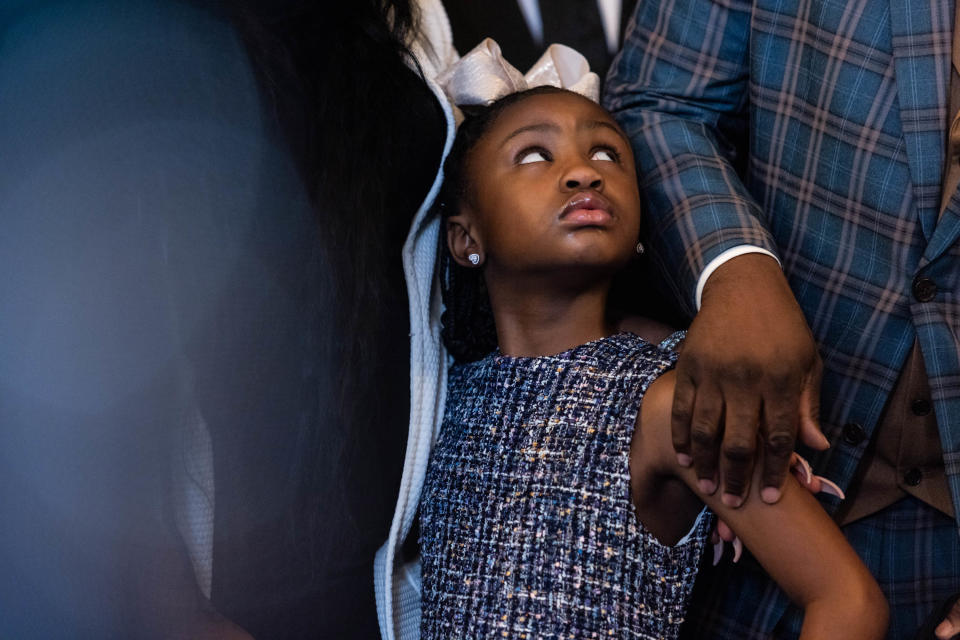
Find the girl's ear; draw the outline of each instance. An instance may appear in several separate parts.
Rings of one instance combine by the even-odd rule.
[[[471,223],[468,217],[462,214],[458,214],[447,219],[446,227],[448,247],[451,255],[456,263],[467,268],[477,267],[484,261],[485,255],[475,227]]]

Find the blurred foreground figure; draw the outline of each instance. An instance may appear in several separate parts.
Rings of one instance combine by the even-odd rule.
[[[403,458],[409,388],[407,306],[399,253],[411,219],[434,179],[441,152],[445,122],[432,94],[405,61],[404,45],[415,33],[417,10],[407,2],[352,2],[334,9],[305,2],[226,3],[91,0],[5,3],[0,12],[0,212],[0,612],[0,638],[225,637],[248,632],[258,638],[377,637],[371,569],[375,548],[386,535]]]

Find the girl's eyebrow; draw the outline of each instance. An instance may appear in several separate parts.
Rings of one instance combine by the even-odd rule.
[[[613,131],[629,146],[630,142],[625,133],[617,126],[609,122],[602,120],[595,120],[585,123],[585,128],[590,129],[603,128],[607,128]]]
[[[543,122],[523,126],[513,131],[503,139],[499,147],[502,147],[515,137],[523,133],[531,131],[547,131],[556,133],[561,131],[561,127],[556,124],[548,122]]]
[[[557,133],[563,130],[559,125],[549,122],[542,122],[523,126],[513,131],[502,140],[499,147],[502,147],[515,137],[523,133],[533,131],[552,132]],[[629,146],[629,140],[621,129],[612,123],[602,120],[593,120],[582,124],[580,128],[589,129],[606,128],[614,132]]]

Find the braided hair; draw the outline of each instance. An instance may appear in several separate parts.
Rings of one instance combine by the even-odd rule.
[[[491,127],[500,114],[508,108],[531,96],[552,93],[566,93],[566,90],[550,86],[542,86],[505,96],[487,106],[460,107],[465,115],[444,165],[444,181],[435,206],[439,209],[442,227],[439,240],[439,266],[441,295],[445,310],[441,317],[441,335],[447,349],[457,362],[468,362],[481,359],[497,347],[496,329],[482,270],[460,266],[450,254],[444,229],[448,219],[459,212],[461,202],[471,197],[469,190],[470,152]]]

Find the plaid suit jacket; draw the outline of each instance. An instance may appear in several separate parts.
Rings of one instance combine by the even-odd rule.
[[[632,139],[644,199],[649,249],[667,284],[692,316],[696,284],[704,266],[725,250],[747,243],[776,253],[819,344],[825,367],[822,391],[822,427],[833,444],[829,452],[813,458],[819,471],[846,488],[870,438],[842,438],[845,425],[857,424],[870,436],[915,338],[920,342],[929,376],[953,502],[960,508],[960,193],[954,193],[945,212],[938,218],[944,161],[954,0],[648,0],[640,2],[607,82],[605,102]],[[931,300],[913,292],[922,277],[937,287]]]

